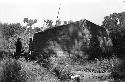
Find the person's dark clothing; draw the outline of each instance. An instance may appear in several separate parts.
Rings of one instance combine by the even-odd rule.
[[[20,55],[22,52],[22,42],[19,40],[22,38],[18,38],[16,44],[15,43],[16,47],[16,55],[19,56],[20,56]]]
[[[32,38],[30,38],[29,43],[29,53],[32,52]]]

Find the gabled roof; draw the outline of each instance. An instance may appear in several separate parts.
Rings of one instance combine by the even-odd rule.
[[[73,22],[69,24],[64,25],[56,26],[49,28],[48,28],[41,32],[37,32],[41,34],[43,32],[52,31],[56,30],[60,30],[63,29],[72,24],[79,26],[79,27],[84,26],[86,26],[89,30],[89,26],[91,29],[91,27],[97,29],[98,28],[102,30],[104,29],[104,28],[88,20],[84,19],[82,20]]]

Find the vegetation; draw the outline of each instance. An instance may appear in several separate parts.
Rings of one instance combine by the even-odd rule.
[[[122,32],[125,28],[124,29],[125,25],[125,12],[121,12],[123,13],[114,13],[109,15],[111,16],[108,16],[104,17],[104,21],[102,22],[103,24],[101,25],[109,30],[109,32],[114,33]]]
[[[17,37],[21,35],[23,32],[24,34],[24,32],[26,29],[27,28],[23,26],[22,27],[20,23],[14,23],[10,24],[6,23],[0,23],[0,27],[1,31],[0,34],[1,32],[1,38],[0,39],[1,39],[0,43],[1,47],[0,49],[7,50],[11,48],[13,49],[14,48],[13,44],[15,44],[12,42],[15,42],[16,38]]]
[[[64,53],[61,57],[58,51],[57,53],[56,50],[55,51],[57,54],[57,56],[53,55],[48,58],[45,63],[47,63],[46,64],[48,68],[43,67],[42,65],[44,62],[39,62],[39,60],[34,61],[30,61],[25,58],[22,57],[18,59],[11,58],[9,55],[11,55],[11,53],[4,55],[5,56],[0,59],[0,81],[3,82],[8,82],[6,81],[13,82],[60,82],[60,80],[64,81],[65,80],[71,80],[71,77],[76,75],[80,75],[80,77],[84,75],[83,79],[86,79],[88,75],[89,77],[94,76],[95,76],[99,73],[101,73],[105,74],[106,77],[108,72],[110,75],[110,73],[115,70],[115,71],[119,71],[117,68],[125,63],[121,63],[122,60],[120,58],[124,59],[123,58],[125,53],[124,51],[125,43],[125,39],[122,37],[125,37],[125,28],[124,30],[125,24],[125,12],[121,12],[123,13],[114,13],[109,16],[106,16],[104,19],[102,26],[108,29],[109,35],[111,38],[113,42],[113,55],[111,58],[107,59],[100,60],[96,59],[92,61],[90,59],[89,61],[84,58],[79,58],[80,60],[79,59],[80,62],[73,60],[78,60],[78,57],[70,58],[66,56]],[[37,21],[36,19],[34,20],[26,18],[24,18],[24,23],[28,24],[25,26],[23,26],[19,23],[7,24],[9,23],[0,23],[0,26],[2,38],[4,41],[0,45],[4,45],[4,49],[6,49],[11,52],[15,49],[15,42],[18,37],[20,37],[22,38],[23,46],[25,51],[28,51],[29,38],[29,34],[33,35],[36,32],[38,32],[42,30],[38,27],[35,27],[33,30],[32,25],[38,22]],[[78,49],[82,43],[76,43],[74,47],[73,48],[74,53],[80,53],[79,51]],[[53,21],[49,19],[45,20],[44,21],[49,28],[53,27]],[[57,20],[55,26],[61,25],[62,20]],[[64,21],[64,24],[68,24],[73,22],[71,20],[69,21]],[[54,46],[54,48],[52,49],[59,49],[59,47]],[[29,29],[28,30],[28,25],[31,28]],[[90,74],[87,75],[87,72],[88,73]],[[85,54],[83,53],[81,53],[81,54]]]
[[[19,35],[25,31],[26,27],[21,26],[21,25],[22,24],[18,23],[13,24],[15,23],[9,24],[6,23],[2,24],[1,22],[0,27],[1,28],[3,37],[7,40],[11,37],[13,37],[15,35]]]
[[[124,50],[125,44],[125,37],[124,39],[125,35],[125,12],[121,12],[123,13],[114,13],[109,15],[111,16],[108,16],[104,17],[104,20],[102,26],[106,28],[107,30],[108,28],[109,34],[109,35],[111,38],[114,46],[113,47],[114,51],[113,51],[115,55],[116,53],[118,57],[124,58],[125,56],[124,57],[125,51],[124,53],[125,48]]]
[[[4,57],[0,62],[0,82],[60,82],[54,75],[41,66],[36,63],[34,62],[36,61],[28,62],[24,59],[26,58],[21,58],[17,60],[9,57]]]

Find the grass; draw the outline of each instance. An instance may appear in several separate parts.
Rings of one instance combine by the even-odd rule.
[[[22,82],[20,81],[25,79],[26,78],[21,78],[20,72],[19,71],[21,68],[20,64],[18,62],[17,63],[15,59],[11,59],[11,58],[4,57],[3,60],[0,61],[0,65],[1,71],[0,69],[1,74],[2,74],[0,79],[1,81],[2,82]],[[25,82],[27,81],[22,81]]]
[[[115,66],[120,64],[120,60],[116,57],[113,57],[110,59],[97,60],[97,59],[93,61],[89,61],[83,62],[86,64],[80,65],[76,64],[72,64],[71,58],[70,60],[69,58],[62,56],[63,57],[59,56],[60,57],[50,57],[49,61],[50,63],[48,67],[50,67],[50,69],[49,70],[43,67],[39,64],[36,63],[36,61],[26,61],[25,58],[13,59],[14,58],[4,57],[4,58],[0,60],[0,82],[60,82],[60,80],[57,76],[53,74],[53,71],[55,68],[60,71],[61,78],[62,77],[69,77],[67,76],[73,77],[78,76],[82,79],[80,80],[84,80],[84,82],[89,82],[91,80],[95,82],[97,82],[101,77],[104,81],[105,80],[109,79],[106,77],[110,76],[110,72],[114,69]],[[68,78],[63,78],[66,80],[61,82],[68,82],[66,81],[70,82]],[[103,79],[102,77],[103,75]],[[99,82],[101,82],[100,80]]]
[[[47,70],[41,66],[36,63],[34,62],[36,61],[30,62],[27,61],[23,58],[21,58],[17,60],[12,58],[6,57],[4,57],[0,62],[0,82],[59,82],[59,80],[52,74]]]
[[[71,65],[72,61],[69,61],[71,60],[67,58],[67,59],[64,57],[52,57],[51,60],[51,65],[52,69],[51,70],[56,68],[57,69],[62,72],[61,73],[61,74],[65,74],[66,73],[70,75],[72,77],[79,75],[81,78],[82,79],[87,80],[84,82],[88,81],[86,82],[89,82],[89,79],[95,79],[95,81],[94,82],[98,81],[100,79],[106,80],[107,79],[109,80],[108,76],[109,78],[111,75],[112,69],[113,71],[115,66],[116,68],[119,64],[120,66],[120,59],[116,58],[118,57],[113,56],[113,57],[109,59],[105,59],[101,60],[96,59],[93,61],[86,61],[86,59],[84,63],[86,64],[81,65],[80,63],[80,65],[76,63],[77,64],[72,64]]]

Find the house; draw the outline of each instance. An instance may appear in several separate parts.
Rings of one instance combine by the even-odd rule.
[[[34,34],[33,41],[33,50],[34,54],[36,53],[40,55],[44,58],[47,58],[51,56],[52,55],[58,55],[57,51],[65,52],[63,53],[71,57],[82,57],[88,55],[89,55],[90,58],[97,58],[101,56],[104,52],[104,55],[110,52],[112,47],[112,43],[105,28],[104,28],[89,21],[85,19],[84,20],[78,21],[65,25],[58,26],[51,28],[49,28],[41,32]],[[107,44],[108,41],[108,46]],[[35,54],[34,56],[36,56]]]

